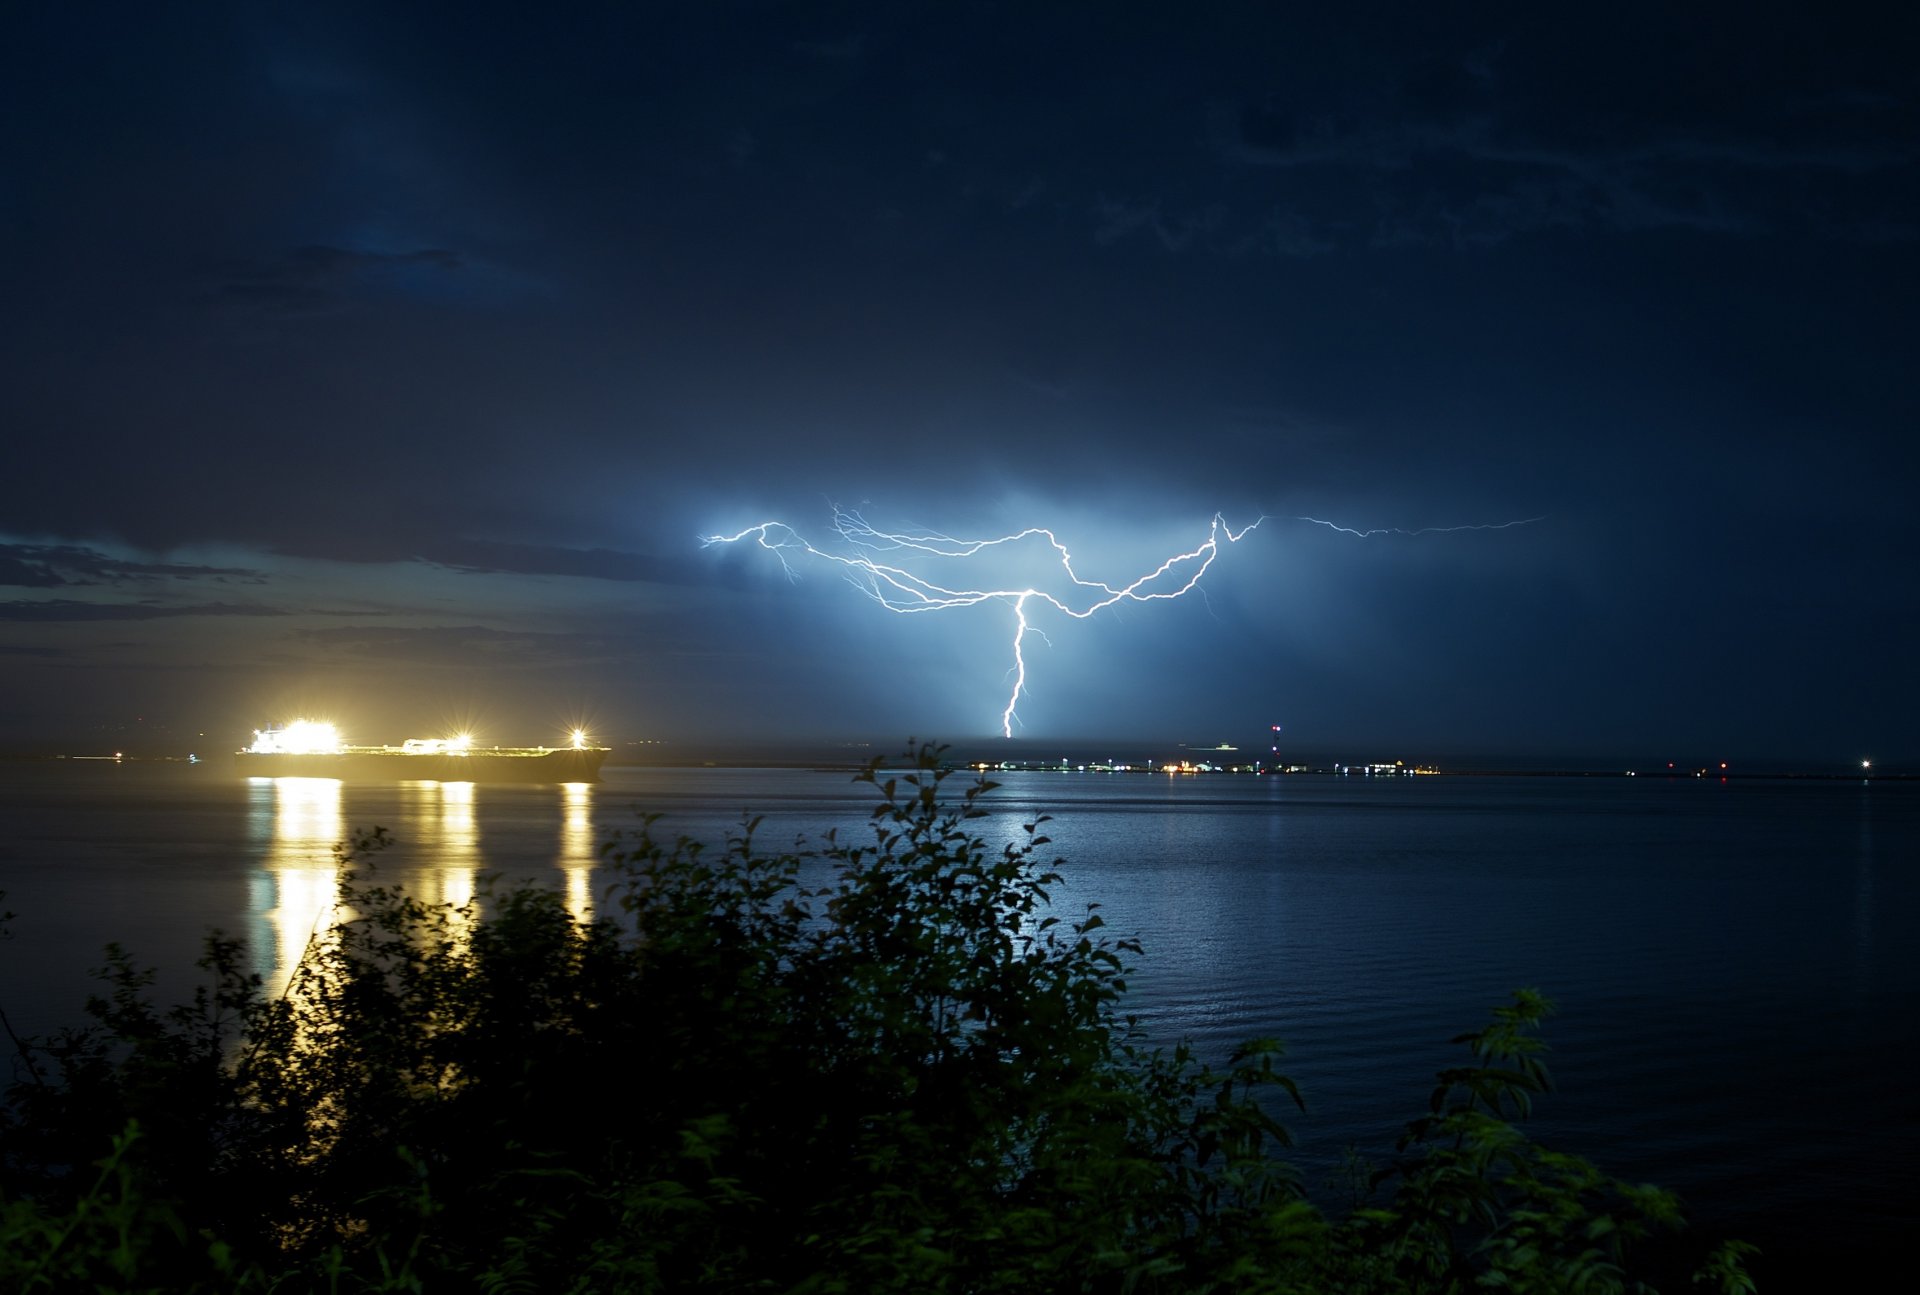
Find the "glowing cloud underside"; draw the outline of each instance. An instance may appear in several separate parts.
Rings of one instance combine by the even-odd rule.
[[[1075,569],[1072,554],[1051,530],[1035,527],[992,539],[966,540],[934,532],[886,532],[872,527],[857,513],[836,509],[832,523],[840,551],[819,549],[784,522],[764,522],[730,534],[701,536],[703,545],[738,543],[750,539],[776,555],[790,578],[795,576],[793,558],[807,558],[838,565],[855,586],[886,610],[899,614],[938,612],[990,603],[1004,604],[1012,612],[1011,688],[1000,716],[1003,735],[1011,736],[1018,703],[1026,688],[1025,643],[1028,633],[1040,633],[1029,616],[1044,606],[1077,621],[1120,603],[1176,599],[1192,590],[1222,550],[1222,543],[1236,543],[1260,524],[1260,519],[1236,531],[1216,513],[1202,543],[1176,554],[1124,585],[1083,578]],[[943,574],[997,552],[1022,548],[1050,551],[1057,581],[1048,588],[1034,584],[967,588]],[[910,569],[908,564],[928,569],[929,575]]]
[[[992,539],[966,540],[931,531],[887,532],[871,526],[858,513],[835,508],[832,528],[837,540],[835,550],[818,548],[786,523],[768,520],[732,533],[700,536],[703,546],[752,541],[776,555],[789,578],[797,578],[794,559],[813,559],[839,566],[850,582],[886,610],[898,614],[942,612],[989,603],[1004,604],[1012,613],[1010,689],[999,719],[1003,735],[1010,737],[1027,678],[1025,643],[1029,633],[1045,634],[1034,625],[1030,613],[1048,608],[1077,621],[1117,604],[1175,599],[1191,592],[1227,544],[1237,543],[1267,519],[1262,517],[1236,531],[1218,513],[1212,517],[1205,539],[1193,548],[1174,554],[1125,585],[1085,579],[1075,570],[1073,556],[1051,529],[1034,527]],[[1044,564],[1053,582],[1048,586],[1014,583],[998,587],[967,587],[946,573],[996,557],[1023,556],[1030,561],[1036,554],[1051,557]],[[1295,518],[1361,538],[1389,534],[1410,536],[1468,530],[1498,530],[1542,520],[1538,518],[1488,525],[1360,530],[1313,518]]]

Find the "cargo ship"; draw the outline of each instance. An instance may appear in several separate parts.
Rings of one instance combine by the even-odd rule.
[[[348,745],[332,724],[301,719],[285,726],[255,731],[252,745],[234,754],[235,769],[248,777],[318,777],[357,781],[430,780],[464,782],[594,782],[610,749],[591,744],[585,731],[574,730],[567,745],[556,747],[505,747],[477,745],[466,733],[445,738],[409,739],[397,746]]]

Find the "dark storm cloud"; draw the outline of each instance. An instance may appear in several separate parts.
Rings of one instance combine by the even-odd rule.
[[[632,642],[615,635],[550,631],[512,631],[477,625],[438,627],[382,627],[352,626],[298,631],[294,637],[342,657],[373,662],[490,667],[521,664],[550,666],[560,662],[602,661],[634,650]]]
[[[714,562],[702,558],[689,536],[683,553],[665,556],[614,549],[500,542],[445,535],[421,536],[416,527],[401,525],[388,530],[372,527],[325,533],[305,532],[275,546],[280,555],[359,566],[418,563],[473,576],[502,575],[560,576],[614,582],[693,587],[733,582],[735,572],[716,572]]]
[[[710,574],[703,565],[684,560],[672,561],[653,556],[602,548],[578,549],[544,545],[514,544],[450,538],[414,554],[421,560],[467,574],[501,574],[557,575],[622,582],[691,585],[710,583]]]
[[[1780,190],[1890,180],[1901,182],[1918,155],[1913,148],[1839,141],[1828,147],[1781,148],[1741,134],[1678,136],[1580,148],[1562,147],[1491,120],[1454,123],[1398,119],[1352,123],[1314,135],[1289,138],[1284,148],[1262,141],[1265,124],[1249,125],[1243,113],[1222,151],[1230,161],[1264,167],[1366,170],[1380,213],[1366,228],[1375,243],[1488,244],[1542,229],[1600,226],[1624,231],[1667,228],[1729,233],[1753,232],[1781,222]],[[1816,230],[1838,236],[1866,236],[1867,228],[1831,218]]]
[[[262,606],[214,603],[208,604],[176,605],[101,603],[65,599],[0,601],[0,621],[20,623],[136,621],[168,618],[233,616],[266,617],[288,615],[283,609]]]
[[[1230,166],[1278,170],[1311,195],[1293,219],[1324,236],[1338,229],[1380,245],[1484,245],[1546,229],[1685,230],[1739,234],[1784,227],[1842,238],[1889,236],[1873,212],[1898,193],[1911,196],[1920,114],[1897,63],[1810,43],[1782,50],[1778,36],[1691,16],[1663,29],[1657,47],[1635,37],[1631,24],[1529,26],[1485,47],[1379,61],[1334,90],[1320,84],[1210,106],[1208,136],[1219,157]],[[1592,106],[1576,111],[1567,72],[1606,79]],[[1591,45],[1580,58],[1568,46],[1574,40]]]
[[[107,583],[203,579],[260,583],[265,574],[257,569],[138,561],[114,557],[99,550],[77,545],[38,545],[0,542],[0,586],[46,588]]]
[[[214,291],[220,301],[237,309],[291,318],[340,310],[355,297],[368,292],[389,292],[404,295],[434,295],[445,286],[427,281],[457,274],[465,268],[460,255],[443,249],[424,249],[395,254],[312,244],[292,249],[276,259],[226,266]]]
[[[948,695],[981,657],[924,617],[884,624],[827,580],[788,585],[763,551],[700,552],[695,536],[773,519],[817,527],[831,498],[955,533],[1091,520],[1089,540],[1212,514],[1325,517],[1361,529],[1552,515],[1554,527],[1407,541],[1276,532],[1246,558],[1248,601],[1271,600],[1216,682],[1154,710],[1178,662],[1142,657],[1132,717],[1274,710],[1350,730],[1410,731],[1463,696],[1484,733],[1572,733],[1619,714],[1753,716],[1752,681],[1791,677],[1807,702],[1794,731],[1842,734],[1912,708],[1912,682],[1851,671],[1833,644],[1910,629],[1914,302],[1920,299],[1920,121],[1913,12],[1723,5],[1207,6],[611,5],[571,9],[298,1],[270,6],[32,6],[0,41],[0,520],[44,544],[0,549],[0,582],[38,593],[117,583],[132,616],[188,615],[131,600],[211,581],[290,576],[277,605],[367,603],[509,630],[566,607],[583,639],[354,634],[303,641],[376,678],[401,653],[533,666],[548,652],[608,652],[605,689],[651,714],[669,689],[690,725],[811,723],[878,696],[871,661],[898,661],[897,697]],[[1456,560],[1490,583],[1403,617],[1407,586]],[[257,555],[226,571],[168,568],[160,559],[197,541]],[[627,621],[626,592],[664,627],[694,626],[714,652]],[[1415,690],[1385,688],[1410,656],[1449,664]],[[56,604],[11,614],[10,643],[26,647]],[[1740,659],[1704,683],[1690,668],[1732,642]],[[1325,673],[1366,643],[1367,669]],[[101,565],[120,543],[155,560]]]

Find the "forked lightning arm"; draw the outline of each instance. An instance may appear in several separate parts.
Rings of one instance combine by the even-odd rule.
[[[1341,533],[1361,538],[1390,534],[1411,537],[1429,534],[1440,534],[1467,531],[1502,530],[1531,524],[1543,520],[1543,516],[1494,524],[1479,524],[1409,529],[1395,527],[1373,528],[1364,530],[1343,526],[1333,522],[1311,517],[1301,516],[1293,519],[1329,528]]]

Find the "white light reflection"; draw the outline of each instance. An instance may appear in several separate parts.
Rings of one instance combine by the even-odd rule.
[[[248,779],[256,829],[265,821],[272,826],[264,863],[264,887],[256,891],[253,907],[265,923],[270,938],[253,940],[255,969],[261,975],[265,992],[272,998],[282,993],[313,937],[330,925],[337,897],[338,863],[336,848],[345,836],[340,781],[326,778],[283,777]]]
[[[564,873],[567,908],[578,922],[590,921],[592,910],[592,874],[597,856],[592,817],[593,783],[561,783],[561,820],[557,864]]]
[[[475,812],[475,783],[467,782],[416,781],[402,785],[408,813],[418,835],[419,856],[423,866],[414,895],[427,904],[448,904],[457,908],[472,901],[480,863],[479,834]]]

